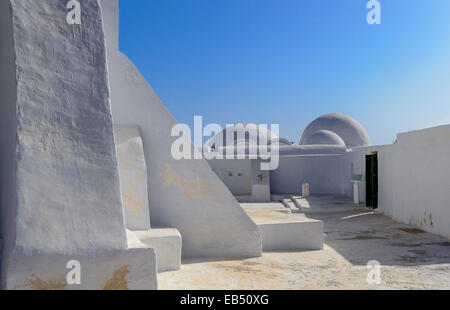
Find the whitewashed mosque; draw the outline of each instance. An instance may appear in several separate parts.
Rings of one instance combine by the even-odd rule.
[[[25,1],[3,0],[0,4],[0,204],[1,282],[2,289],[157,289],[158,272],[180,269],[181,258],[214,259],[226,260],[260,257],[263,251],[320,250],[323,246],[323,222],[307,217],[314,207],[308,203],[314,196],[352,197],[355,207],[372,207],[399,222],[450,238],[450,183],[448,179],[450,172],[450,125],[399,134],[394,145],[371,146],[368,133],[355,119],[338,113],[325,115],[311,122],[305,130],[297,146],[260,128],[259,136],[270,137],[268,145],[279,145],[278,169],[264,171],[258,158],[198,160],[176,160],[171,155],[172,129],[177,123],[133,64],[118,48],[118,0],[83,0],[82,24],[66,23],[66,2],[58,0]],[[81,281],[67,279],[68,268],[81,266]],[[223,133],[210,140],[208,152],[217,152]],[[257,147],[260,139],[253,140],[244,135],[245,150]],[[258,202],[276,202],[267,207],[259,207]]]

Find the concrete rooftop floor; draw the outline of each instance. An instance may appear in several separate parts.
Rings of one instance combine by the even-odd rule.
[[[237,290],[270,289],[278,290],[303,289],[450,289],[450,239],[423,232],[410,226],[397,223],[386,217],[375,212],[361,211],[347,211],[330,213],[308,214],[310,218],[322,220],[325,226],[325,244],[323,250],[302,252],[264,253],[263,257],[254,259],[229,261],[184,261],[180,271],[163,273],[158,275],[159,289],[183,289],[192,290],[215,289]],[[366,265],[369,260],[378,260],[381,264],[381,285],[367,284],[368,269]]]

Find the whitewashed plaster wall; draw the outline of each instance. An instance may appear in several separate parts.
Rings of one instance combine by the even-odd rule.
[[[379,211],[399,222],[416,226],[426,231],[450,237],[450,167],[449,163],[450,153],[450,125],[398,134],[396,144],[379,146],[355,148],[344,155],[343,165],[344,181],[350,178],[351,163],[353,165],[355,174],[363,174],[365,179],[365,156],[374,151],[378,152],[378,205]],[[360,185],[361,201],[365,202],[365,181]],[[345,183],[344,194],[351,195],[352,191],[351,186]]]
[[[11,10],[9,1],[0,1],[0,142],[1,146],[0,153],[0,184],[1,188],[0,197],[1,210],[0,217],[1,237],[5,248],[12,248],[14,240],[14,234],[8,234],[8,231],[12,231],[14,222],[10,220],[14,215],[14,208],[8,208],[3,206],[12,206],[16,204],[17,197],[15,187],[15,172],[16,166],[15,153],[17,142],[17,135],[15,134],[16,126],[16,114],[15,103],[17,99],[17,77],[15,65],[15,57],[13,37],[13,28],[11,14]]]
[[[399,194],[396,190],[398,185],[397,172],[398,166],[396,156],[396,145],[386,145],[386,146],[373,150],[378,152],[378,207],[381,213],[393,218],[393,212],[395,204],[394,197]],[[363,186],[364,202],[365,202],[365,182]],[[364,161],[364,157],[360,160]]]
[[[272,194],[301,194],[302,183],[310,183],[311,194],[326,194],[343,195],[343,155],[339,154],[317,154],[315,155],[285,155],[279,156],[279,168],[269,172],[270,188]],[[214,171],[222,180],[234,195],[251,195],[252,185],[258,184],[257,180],[259,172],[253,173],[251,169],[251,159],[216,159],[208,161]],[[348,181],[350,185],[350,177]]]
[[[342,162],[342,193],[344,196],[351,197],[353,196],[353,185],[351,181],[353,175],[363,175],[362,180],[359,184],[359,193],[360,203],[364,204],[366,201],[366,165],[365,161],[366,155],[369,155],[373,152],[388,151],[393,145],[384,145],[382,146],[358,147],[353,148],[343,155]],[[389,173],[390,169],[386,165],[390,163],[384,163],[383,166],[379,167],[379,189],[384,187],[387,184],[389,184],[390,175]],[[380,153],[378,158],[380,161]]]
[[[116,124],[137,124],[141,131],[148,172],[148,192],[152,227],[175,227],[181,232],[183,240],[183,257],[227,258],[254,257],[261,255],[261,239],[256,225],[241,208],[233,196],[212,170],[205,160],[175,160],[171,154],[172,143],[177,137],[171,137],[172,127],[177,123],[158,98],[150,86],[131,61],[118,50],[118,0],[101,0],[108,50],[109,77],[111,88],[113,117]]]
[[[308,182],[311,184],[311,194],[342,194],[343,188],[341,180],[342,156],[347,150],[345,146],[339,145],[302,145],[298,146],[286,145],[279,146],[279,157],[278,155],[279,166],[277,169],[270,171],[270,186],[272,194],[299,194],[303,183]],[[247,154],[246,158],[224,159],[213,159],[208,161],[212,169],[221,179],[234,195],[250,195],[252,186],[258,183],[256,179],[260,173],[253,173],[250,168],[251,164],[248,154],[259,154],[258,147],[255,145],[241,149],[237,148],[234,151],[235,155],[239,153]],[[223,154],[233,154],[233,150],[222,149]],[[250,172],[250,179],[242,177],[247,175],[244,171]]]
[[[383,169],[378,173],[389,175],[390,184],[380,189],[379,200],[379,207],[382,212],[393,217],[396,221],[417,226],[426,231],[450,237],[450,167],[449,163],[450,155],[450,125],[403,133],[398,135],[397,143],[387,151],[381,151],[379,157],[379,165]]]
[[[138,126],[132,125],[115,125],[114,129],[116,141],[116,146],[122,195],[122,199],[124,210],[126,226],[128,230],[150,230],[150,216],[148,204],[147,183],[147,169],[143,150],[143,146]]]
[[[270,173],[271,190],[272,194],[300,194],[302,191],[302,183],[310,183],[310,190],[311,194],[341,194],[342,174],[342,155],[338,154],[332,155],[327,154],[325,155],[311,155],[289,156],[280,156],[280,164],[278,168]]]
[[[250,195],[252,190],[251,173],[251,161],[244,159],[232,159],[228,160],[214,159],[209,161],[209,163],[215,172],[228,188],[234,195]]]
[[[128,249],[120,192],[120,187],[113,132],[106,60],[106,49],[100,8],[97,0],[83,0],[83,24],[70,26],[66,21],[66,2],[58,0],[3,0],[0,5],[1,23],[1,83],[0,104],[2,180],[2,233],[5,240],[2,267],[2,287],[9,289],[99,289],[114,286],[114,274],[122,270],[128,288],[156,289],[156,263],[153,248]],[[82,263],[82,285],[68,287],[66,282],[67,262],[75,259]]]

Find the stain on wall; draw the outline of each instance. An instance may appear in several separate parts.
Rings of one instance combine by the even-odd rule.
[[[181,187],[181,179],[169,164],[166,165],[166,170],[163,172],[159,174],[161,175],[163,182],[163,186],[166,188],[171,187],[169,186]]]
[[[211,186],[205,181],[199,178],[195,180],[188,182],[184,182],[183,195],[188,198],[200,198],[205,201],[209,200],[209,193],[211,190]]]
[[[16,285],[13,290],[21,289],[42,290],[66,290],[67,288],[67,282],[64,280],[44,280],[40,278],[33,274],[32,274],[29,279],[24,285],[20,286]]]
[[[164,187],[167,188],[171,186],[177,187],[186,198],[191,199],[199,198],[205,201],[209,201],[209,194],[211,190],[210,184],[204,180],[200,178],[190,181],[185,181],[182,183],[181,177],[175,172],[168,163],[164,172],[160,173]]]
[[[123,192],[122,197],[124,205],[128,208],[129,212],[133,215],[139,214],[145,207],[145,205],[137,196],[135,189],[137,182],[138,181],[134,180],[127,189]]]
[[[115,270],[113,275],[112,278],[108,279],[105,284],[104,289],[105,290],[129,290],[128,285],[128,281],[130,280],[126,278],[129,277],[130,270],[129,269],[129,265],[125,265]]]

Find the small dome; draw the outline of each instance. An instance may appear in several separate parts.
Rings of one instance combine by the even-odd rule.
[[[333,132],[328,130],[319,130],[306,137],[303,144],[306,145],[340,145],[345,146],[345,143],[340,136]]]
[[[256,142],[252,140],[246,139],[238,139],[234,141],[234,145],[237,146],[257,146]]]
[[[331,114],[323,115],[309,124],[303,133],[300,143],[301,145],[305,145],[311,135],[316,133],[318,131],[324,130],[333,132],[342,139],[347,147],[360,146],[369,146],[371,143],[367,132],[360,123],[359,123],[354,119],[346,115],[338,113],[333,113]]]
[[[232,143],[228,143],[228,146],[232,146],[239,142],[242,143],[242,140],[251,145],[258,144],[268,144],[272,140],[278,138],[276,135],[266,128],[262,126],[258,126],[254,124],[238,124],[233,126],[228,129],[225,129],[207,142],[207,145],[214,149],[217,146],[227,146],[227,136],[226,138],[227,131],[233,135],[231,139]]]
[[[272,140],[268,143],[271,144],[286,145],[291,146],[292,144],[289,140],[282,138],[277,138]]]

